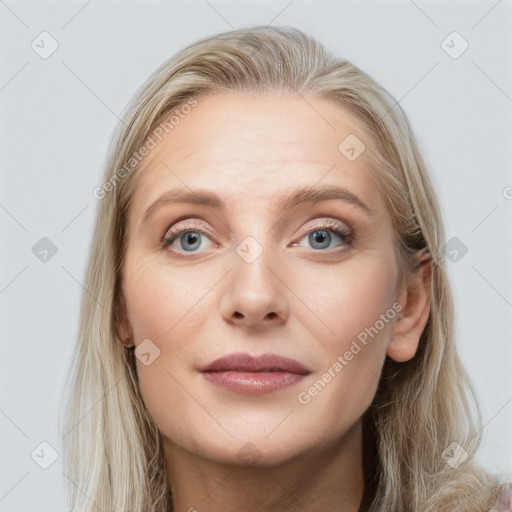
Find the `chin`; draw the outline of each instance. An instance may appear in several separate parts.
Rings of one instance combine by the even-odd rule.
[[[246,468],[253,467],[274,467],[288,462],[301,455],[304,451],[308,449],[307,440],[293,440],[276,435],[274,439],[266,438],[262,434],[253,436],[249,435],[243,439],[239,438],[230,440],[227,444],[208,444],[201,447],[201,456],[218,463]]]

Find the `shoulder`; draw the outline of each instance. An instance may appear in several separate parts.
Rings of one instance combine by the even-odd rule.
[[[498,492],[496,500],[493,507],[489,512],[512,512],[512,481],[508,481],[501,484]]]

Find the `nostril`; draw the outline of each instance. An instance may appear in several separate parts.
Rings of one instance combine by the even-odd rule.
[[[243,318],[243,314],[240,313],[236,311],[234,314],[235,317],[238,318]]]

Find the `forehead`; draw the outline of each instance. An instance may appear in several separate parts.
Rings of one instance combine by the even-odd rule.
[[[370,170],[368,152],[364,148],[368,143],[368,136],[359,120],[347,109],[331,101],[315,97],[303,97],[296,95],[245,95],[220,93],[198,99],[198,104],[179,120],[141,163],[140,178],[132,203],[139,213],[168,188],[209,189],[218,194],[230,206],[254,205],[273,200],[296,186],[341,185],[377,207],[381,205],[377,188]]]

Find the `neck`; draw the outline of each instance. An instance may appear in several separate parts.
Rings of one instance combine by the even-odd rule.
[[[175,512],[237,512],[241,510],[264,512],[279,510],[290,512],[324,512],[329,509],[341,512],[357,512],[363,500],[365,486],[363,464],[363,443],[361,422],[357,422],[336,445],[318,448],[275,466],[245,466],[222,464],[199,456],[186,450],[164,437],[163,442],[167,471]]]

